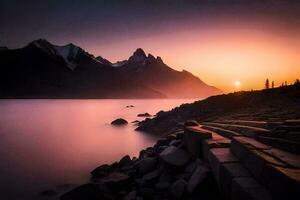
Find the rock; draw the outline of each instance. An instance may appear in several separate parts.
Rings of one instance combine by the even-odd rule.
[[[185,191],[186,187],[187,184],[185,180],[181,179],[180,179],[176,181],[175,181],[170,188],[170,193],[174,199],[181,199]]]
[[[132,121],[131,123],[139,123],[141,121],[138,120],[134,120],[136,121]]]
[[[153,199],[154,191],[152,188],[146,188],[148,187],[144,188],[141,188],[139,192],[140,192],[140,195],[146,199]]]
[[[160,154],[162,152],[167,148],[169,147],[167,146],[159,146],[155,149],[157,154]]]
[[[170,140],[168,139],[161,139],[157,141],[156,144],[158,146],[168,146],[170,142]]]
[[[82,185],[64,194],[59,198],[62,200],[102,200],[107,200],[111,199],[103,194],[99,185],[97,184],[84,184],[86,185]]]
[[[119,126],[128,124],[128,123],[125,119],[121,118],[119,118],[111,122],[112,125]]]
[[[127,155],[122,158],[121,159],[119,162],[120,167],[121,166],[124,166],[130,164],[132,162],[130,157],[131,156]]]
[[[184,151],[183,150],[173,146],[171,146],[167,148],[162,152],[161,152],[159,156],[162,161],[168,164],[175,166],[184,166],[189,160],[189,155]]]
[[[110,166],[106,164],[105,164],[103,165],[102,165],[94,169],[91,173],[94,178],[100,178],[106,175],[107,175],[108,171],[109,173],[110,167]]]
[[[171,146],[175,146],[175,147],[179,146],[182,142],[183,141],[179,140],[175,139],[177,140],[172,140],[169,145]]]
[[[122,199],[125,200],[136,200],[136,191],[135,190],[130,192]]]
[[[159,190],[165,190],[169,188],[170,184],[170,182],[165,181],[163,182],[158,182],[155,186],[156,189]]]
[[[151,117],[152,115],[146,112],[147,113],[143,113],[136,115],[139,117]]]
[[[199,165],[195,170],[191,177],[189,181],[188,180],[187,189],[188,193],[192,193],[197,186],[206,178],[209,171],[207,167]]]
[[[117,189],[128,186],[129,181],[130,177],[127,175],[123,173],[117,172],[113,172],[109,174],[100,181],[105,184],[111,189]]]
[[[197,159],[194,161],[189,162],[186,166],[185,168],[185,172],[192,174],[197,167],[197,166],[201,165],[205,165],[205,164],[202,160],[198,158],[199,159]]]
[[[157,158],[153,157],[148,157],[144,158],[137,162],[136,165],[138,169],[138,171],[140,174],[144,174],[149,172],[153,170],[155,167],[157,163]]]
[[[191,126],[199,126],[200,124],[195,120],[188,120],[184,123],[184,127]]]
[[[142,184],[145,185],[150,185],[155,183],[156,179],[158,179],[158,178],[160,175],[160,170],[156,169],[158,170],[155,170],[146,174],[142,177]]]

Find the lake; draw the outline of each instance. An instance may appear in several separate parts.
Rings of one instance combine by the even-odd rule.
[[[78,184],[83,183],[89,180],[89,172],[96,167],[104,163],[111,163],[121,158],[128,153],[131,156],[138,156],[141,149],[153,145],[157,139],[149,134],[133,131],[137,127],[131,121],[145,119],[137,116],[137,114],[146,112],[154,114],[161,110],[168,110],[183,103],[193,102],[195,100],[169,99],[157,99],[153,100],[0,100],[0,190],[1,198],[6,200],[33,199],[50,199],[40,195],[41,190],[54,189],[62,192],[71,188]],[[111,121],[120,117],[125,119],[130,123],[126,126],[122,127],[114,127],[110,125]],[[131,108],[126,108],[127,104],[136,106]]]

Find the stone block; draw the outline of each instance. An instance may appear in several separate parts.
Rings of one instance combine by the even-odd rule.
[[[230,146],[230,140],[219,135],[215,133],[213,133],[211,139],[207,139],[202,141],[202,156],[204,160],[208,160],[208,154],[210,149],[213,148],[226,148]]]
[[[223,195],[226,199],[230,199],[230,195],[231,190],[232,180],[237,177],[251,177],[251,176],[247,169],[246,169],[238,162],[234,163],[225,163],[221,164],[220,169],[219,175],[220,177],[220,189]]]
[[[238,177],[233,179],[231,189],[231,195],[230,199],[233,200],[270,200],[272,199],[270,194],[268,190],[266,190],[263,186],[256,182],[253,178],[249,177]]]
[[[185,128],[185,132],[183,140],[184,143],[187,148],[188,151],[192,158],[195,159],[201,155],[201,149],[202,141],[205,139],[209,139],[212,137],[212,133],[211,132],[204,129],[199,126],[194,126],[196,127],[187,127]]]
[[[278,200],[282,199],[286,199],[288,196],[292,197],[296,199],[300,199],[300,170],[298,169],[294,169],[276,166],[275,165],[267,164],[269,165],[265,165],[262,176],[260,177],[260,181],[269,189],[274,199]]]
[[[238,162],[238,159],[230,152],[229,148],[212,148],[214,149],[210,149],[208,156],[208,160],[210,164],[213,174],[218,183],[220,183],[219,176],[220,167],[222,163],[231,163]]]

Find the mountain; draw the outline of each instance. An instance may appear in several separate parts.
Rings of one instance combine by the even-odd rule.
[[[142,49],[137,49],[129,59],[112,64],[111,62],[100,56],[96,57],[77,46],[71,43],[63,46],[54,45],[43,39],[38,39],[19,49],[5,49],[0,51],[0,97],[3,98],[197,98],[204,97],[220,93],[220,90],[207,85],[198,78],[187,71],[180,72],[172,69],[165,64],[160,57],[155,57],[150,54],[146,55]]]

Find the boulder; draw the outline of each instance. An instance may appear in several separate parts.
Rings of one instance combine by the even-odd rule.
[[[139,117],[151,117],[152,115],[146,112],[147,113],[143,113],[136,115]]]
[[[160,170],[156,169],[158,170],[155,170],[146,174],[142,177],[142,184],[145,185],[149,185],[154,184],[160,175]]]
[[[161,139],[157,141],[156,144],[158,146],[165,146],[169,145],[170,141],[169,139]]]
[[[175,146],[175,147],[179,146],[182,142],[183,141],[179,140],[175,139],[177,140],[172,140],[169,145],[171,146]]]
[[[165,149],[169,147],[167,146],[157,146],[159,147],[155,147],[157,148],[155,149],[157,154],[159,154],[165,150]]]
[[[155,193],[154,189],[153,189],[149,187],[143,187],[145,188],[141,188],[139,192],[141,196],[145,198],[146,199],[153,199],[154,193]]]
[[[128,186],[130,178],[129,176],[123,173],[117,172],[113,172],[109,174],[101,180],[102,182],[103,183],[109,187],[110,189],[115,190],[119,190],[117,189],[122,188]]]
[[[170,192],[171,196],[175,199],[181,199],[185,191],[186,187],[187,184],[185,180],[181,179],[180,179],[176,181],[171,185],[170,190]]]
[[[102,165],[94,169],[91,173],[94,178],[100,178],[106,175],[107,175],[108,171],[109,173],[110,167],[108,164],[103,164],[105,165]]]
[[[111,125],[119,126],[128,124],[128,123],[125,119],[121,118],[119,118],[111,122]]]
[[[138,171],[140,174],[144,174],[149,172],[153,170],[155,167],[157,163],[157,158],[153,157],[145,157],[147,158],[143,158],[136,163],[137,169],[138,167]]]
[[[159,190],[165,190],[169,188],[170,184],[170,182],[164,181],[160,182],[158,182],[155,186],[156,189]]]
[[[167,148],[162,152],[161,152],[159,156],[162,161],[173,166],[179,166],[177,167],[183,166],[188,162],[190,158],[188,154],[183,150],[179,148],[172,146],[171,146]]]
[[[187,189],[188,193],[192,193],[197,186],[206,178],[209,171],[207,167],[199,165],[195,170],[192,175],[189,181],[188,180]]]
[[[131,156],[127,155],[122,158],[121,159],[119,162],[120,167],[121,166],[124,166],[130,164],[132,162],[130,157]]]

